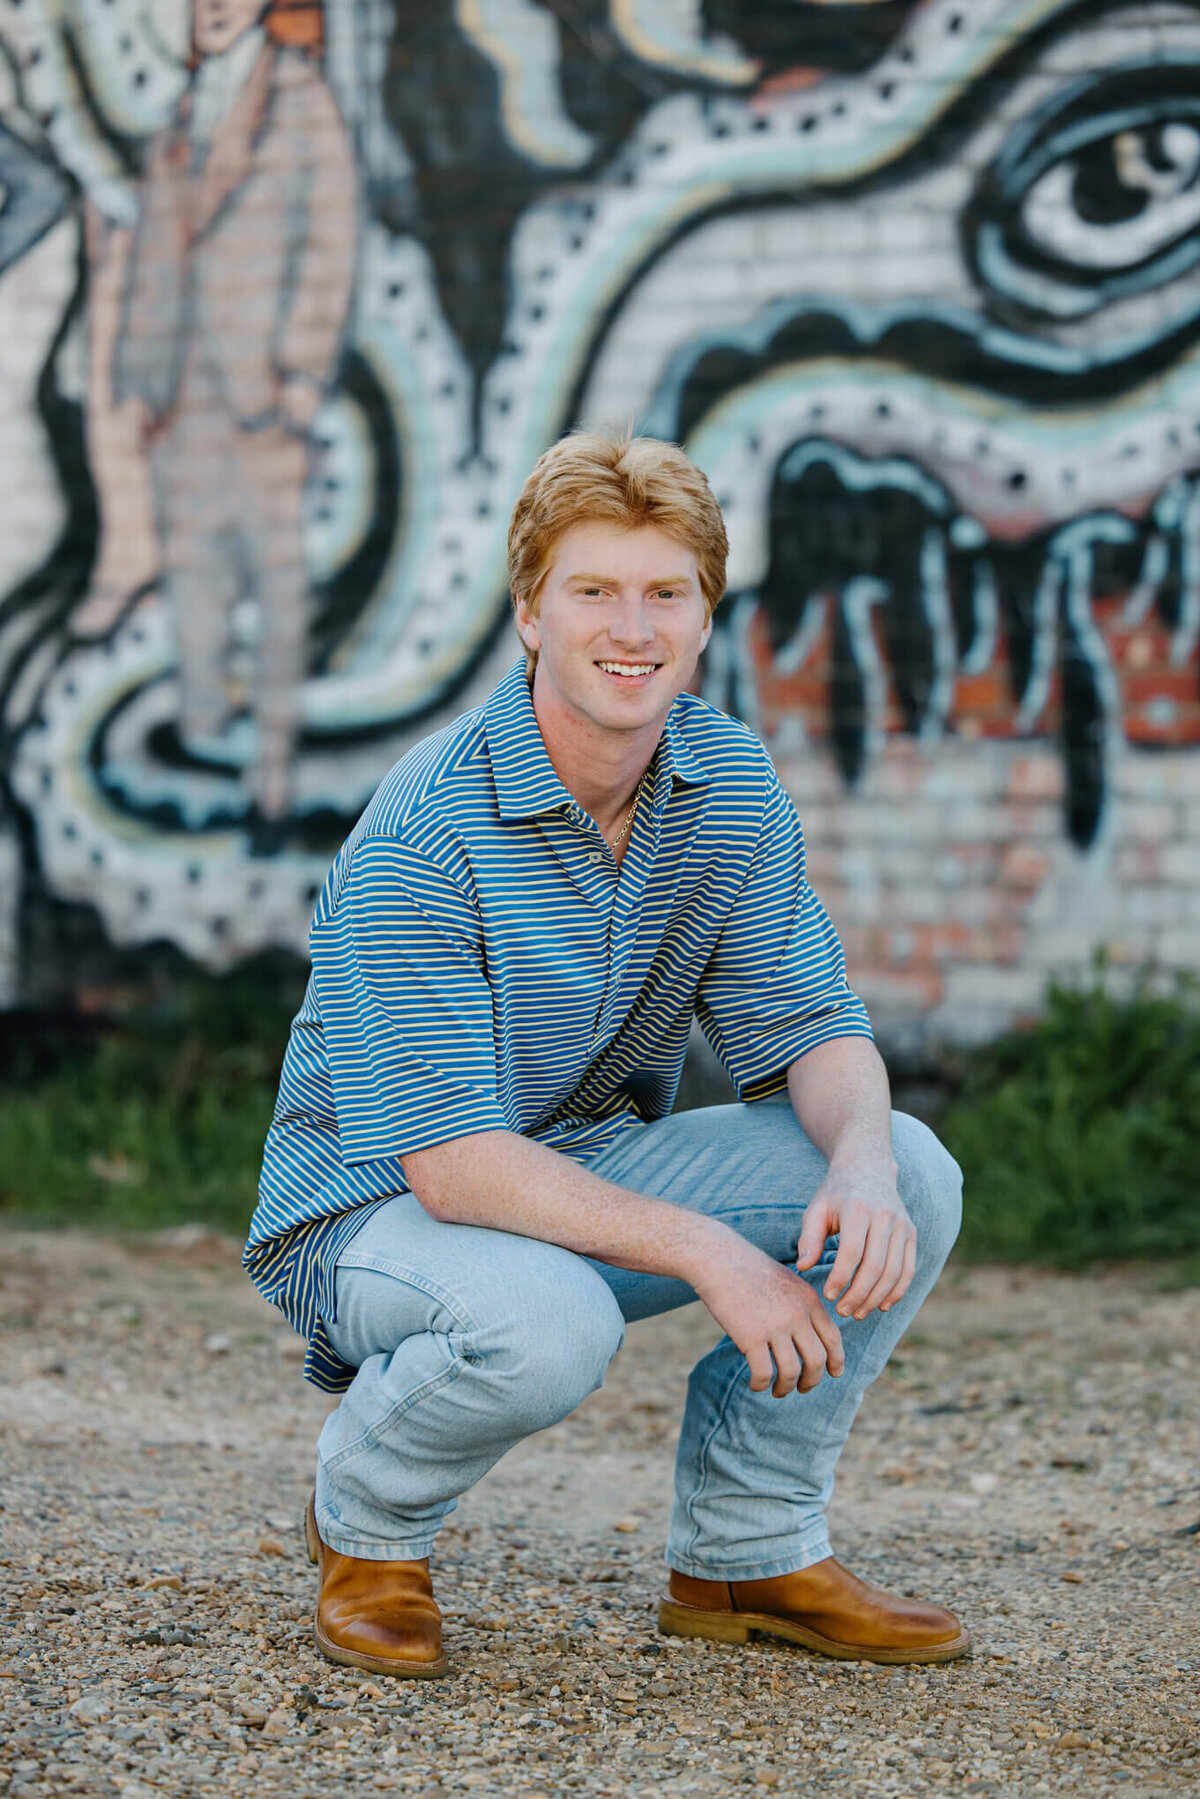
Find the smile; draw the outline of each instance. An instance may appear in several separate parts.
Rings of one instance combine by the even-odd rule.
[[[652,663],[629,664],[601,661],[596,664],[603,672],[617,676],[623,679],[631,679],[649,676],[656,672],[660,665]]]

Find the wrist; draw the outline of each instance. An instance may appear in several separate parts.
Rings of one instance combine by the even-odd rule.
[[[841,1180],[852,1177],[895,1184],[899,1171],[889,1143],[880,1142],[876,1136],[847,1136],[833,1148],[828,1158],[829,1174]]]
[[[686,1230],[681,1241],[676,1270],[677,1277],[687,1282],[699,1295],[709,1285],[717,1271],[728,1266],[736,1251],[747,1247],[746,1240],[730,1227],[718,1220],[702,1215],[688,1214]]]

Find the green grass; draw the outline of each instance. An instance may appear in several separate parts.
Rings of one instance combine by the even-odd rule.
[[[957,1097],[938,1121],[939,1132],[964,1169],[966,1201],[960,1253],[973,1260],[1038,1261],[1069,1269],[1130,1259],[1175,1258],[1178,1274],[1195,1273],[1200,1245],[1200,1007],[1195,986],[1181,983],[1174,996],[1155,995],[1144,988],[1125,996],[1115,994],[1101,969],[1087,988],[1053,988],[1039,1022],[965,1058],[957,1074]]]
[[[0,1218],[41,1226],[75,1223],[137,1230],[195,1221],[243,1233],[250,1216],[290,1018],[299,1002],[300,988],[236,976],[188,982],[162,1008],[145,1008],[82,1042],[60,1033],[48,1055],[44,1042],[16,1061],[0,1084]]]
[[[1165,998],[1146,991],[1116,996],[1101,971],[1087,989],[1055,988],[1037,1025],[951,1061],[946,1071],[954,1097],[936,1127],[965,1170],[966,1206],[959,1255],[971,1260],[1045,1263],[1070,1269],[1134,1259],[1161,1261],[1163,1282],[1178,1287],[1200,1283],[1200,1001],[1193,986]],[[43,1226],[73,1223],[136,1230],[193,1221],[243,1233],[249,1218],[290,1020],[303,990],[298,976],[273,973],[197,979],[173,990],[167,1001],[135,1011],[83,1037],[77,1030],[30,1042],[0,1073],[0,1219]]]

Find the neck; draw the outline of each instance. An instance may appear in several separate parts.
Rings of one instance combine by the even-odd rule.
[[[534,711],[551,764],[567,791],[591,816],[607,839],[620,830],[640,780],[655,753],[665,725],[665,716],[640,729],[626,732],[605,730],[564,705],[547,683],[539,680],[535,671],[532,694]]]

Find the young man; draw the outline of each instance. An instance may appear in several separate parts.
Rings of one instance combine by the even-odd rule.
[[[869,1588],[833,1559],[824,1517],[836,1462],[860,1401],[939,1274],[960,1222],[960,1171],[924,1126],[890,1111],[887,1079],[826,913],[805,880],[801,826],[754,734],[687,692],[724,586],[726,531],[704,476],[672,445],[574,435],[545,452],[518,499],[508,540],[517,629],[527,654],[482,707],[415,747],[387,776],[336,860],[311,927],[312,979],[291,1036],[245,1260],[253,1278],[309,1339],[308,1378],[345,1397],[323,1427],[307,1539],[321,1576],[315,1639],[329,1659],[377,1672],[430,1677],[447,1669],[427,1562],[442,1518],[513,1443],[563,1417],[602,1381],[626,1323],[700,1298],[727,1335],[692,1371],[679,1448],[662,1630],[743,1642],[754,1631],[855,1660],[942,1661],[964,1653],[970,1638],[951,1612]],[[731,1075],[741,1103],[669,1117],[694,1015]]]

